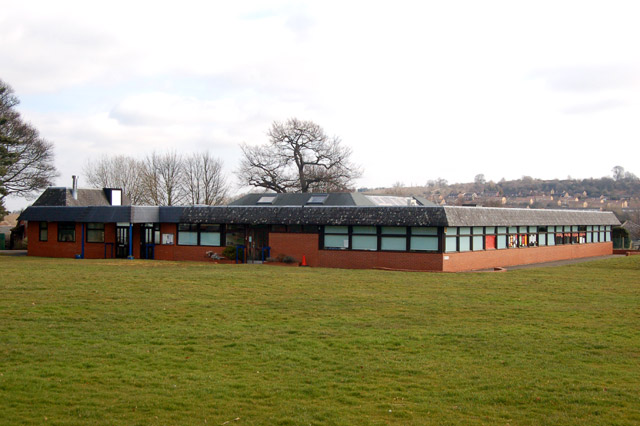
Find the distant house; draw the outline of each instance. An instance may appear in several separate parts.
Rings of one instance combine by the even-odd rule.
[[[227,246],[239,247],[240,261],[259,262],[269,257],[289,256],[299,260],[306,259],[308,266],[347,268],[384,268],[409,270],[462,271],[612,254],[611,227],[620,224],[613,213],[595,211],[516,209],[439,206],[421,197],[402,197],[356,193],[250,194],[226,206],[134,206],[114,203],[113,190],[94,193],[101,201],[93,205],[72,205],[82,199],[81,190],[69,199],[69,189],[51,188],[31,207],[25,210],[20,218],[29,221],[29,255],[59,257],[109,258],[114,257],[172,260],[207,260],[207,253],[220,255]],[[48,204],[59,199],[66,204]]]

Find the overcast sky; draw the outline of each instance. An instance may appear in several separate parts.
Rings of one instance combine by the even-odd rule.
[[[470,181],[481,172],[488,180],[511,179],[527,175],[540,178],[603,177],[617,164],[639,175],[640,123],[640,4],[636,1],[360,1],[183,1],[179,2],[107,1],[0,1],[0,78],[12,86],[21,101],[19,111],[54,145],[60,185],[71,186],[71,174],[81,175],[86,160],[106,154],[124,154],[141,157],[150,152],[174,149],[184,152],[208,150],[222,159],[231,181],[240,157],[239,143],[262,144],[272,121],[295,117],[314,121],[353,149],[353,159],[365,168],[357,187],[391,186],[395,181],[417,186],[440,177],[452,182]],[[9,208],[22,207],[26,201],[13,199],[7,202]]]

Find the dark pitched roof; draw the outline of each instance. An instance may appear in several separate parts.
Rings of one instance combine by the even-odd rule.
[[[316,206],[294,207],[254,206],[250,207],[236,206],[222,207],[160,207],[160,221],[164,222],[252,224],[298,224],[321,225],[342,225],[346,224],[355,225],[442,226],[447,225],[443,210],[438,208],[414,207],[359,207],[355,206],[333,207]]]
[[[402,206],[406,204],[406,200],[414,200],[417,205],[428,206],[435,206],[435,204],[427,200],[423,197],[403,197],[384,195],[363,194],[358,192],[350,193],[343,193],[268,193],[248,194],[230,203],[229,206],[296,206],[300,207],[310,205],[309,200],[313,197],[326,197],[321,206],[382,206],[379,202],[389,201],[388,205]],[[267,204],[259,203],[259,200],[264,197],[274,197],[273,202]]]
[[[272,203],[266,205],[275,206],[302,206],[306,205],[311,197],[316,196],[328,196],[322,205],[328,206],[356,206],[350,193],[286,193],[282,194],[268,193],[260,193],[256,194],[248,194],[230,203],[231,206],[266,206],[257,202],[262,198],[273,196],[275,198]]]
[[[77,200],[73,198],[71,188],[59,187],[48,187],[33,204],[33,206],[109,206],[110,203],[103,189],[87,189],[79,188]],[[129,205],[130,201],[126,195],[123,194],[122,205]]]
[[[70,207],[34,206],[24,210],[19,220],[71,221],[82,222],[122,222],[143,223],[150,222],[175,223],[276,224],[343,225],[432,226],[509,226],[584,225],[619,225],[620,223],[612,212],[561,210],[509,209],[472,207],[439,207],[409,206],[405,207],[311,206],[300,207],[290,206],[201,206],[179,207],[108,206]]]

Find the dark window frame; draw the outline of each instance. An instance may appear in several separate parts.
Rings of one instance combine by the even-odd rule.
[[[40,221],[39,224],[39,241],[42,242],[48,242],[48,222],[44,221]],[[44,239],[43,236],[43,230],[44,232]]]
[[[63,242],[76,243],[76,222],[58,222],[57,228],[57,232],[58,242]],[[61,239],[63,234],[62,231],[71,231],[71,240]]]
[[[225,228],[222,224],[206,223],[201,224],[189,223],[177,223],[176,226],[176,245],[188,247],[224,247],[226,238],[225,237]],[[218,245],[202,244],[202,233],[216,233],[214,232],[204,232],[202,228],[206,226],[218,226],[218,231],[217,231],[220,235],[220,244]],[[196,244],[188,244],[180,243],[180,232],[194,232],[196,235]],[[191,229],[187,230],[180,230],[181,226],[183,227],[187,226]]]
[[[104,243],[105,241],[105,224],[103,223],[87,223],[86,226],[86,232],[85,239],[87,243]],[[91,231],[101,231],[101,237],[103,238],[96,240],[90,240],[90,235],[94,233]],[[94,227],[97,225],[101,225],[101,227]]]

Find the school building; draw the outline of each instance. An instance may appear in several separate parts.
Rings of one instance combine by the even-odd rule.
[[[365,268],[381,268],[423,271],[464,271],[612,254],[611,228],[620,224],[613,213],[587,210],[550,210],[439,206],[419,197],[374,196],[356,193],[304,194],[250,194],[226,206],[126,206],[126,198],[118,189],[78,190],[66,188],[49,188],[34,204],[23,212],[19,219],[28,221],[28,255],[54,257],[121,258],[210,261],[211,254],[220,255],[227,246],[235,246],[239,262],[258,262],[287,255],[301,261],[303,256],[310,267]],[[82,191],[92,205],[83,205]]]

